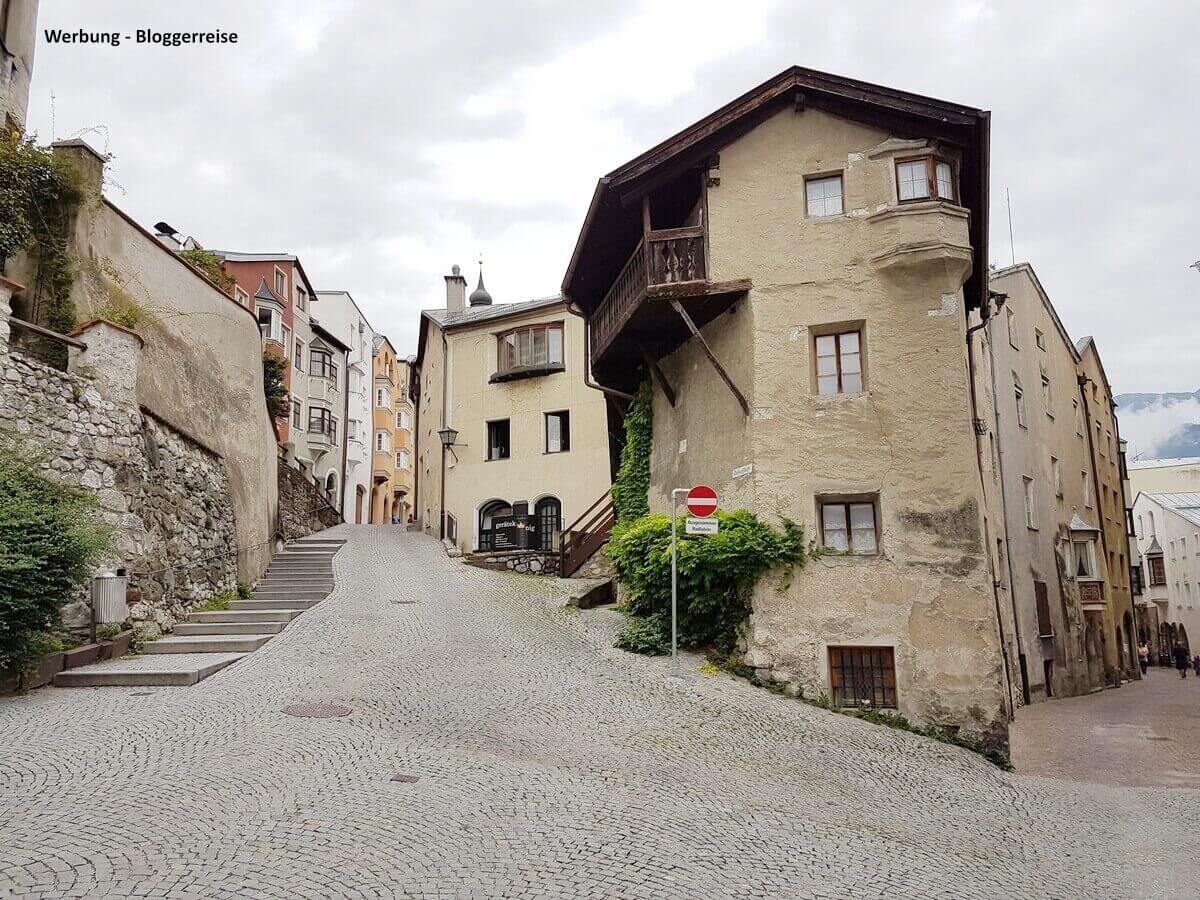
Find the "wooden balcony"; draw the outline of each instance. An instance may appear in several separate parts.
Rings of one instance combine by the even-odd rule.
[[[715,283],[709,280],[705,233],[703,226],[686,227],[647,231],[619,273],[590,319],[590,348],[593,364],[597,369],[611,372],[642,364],[644,350],[654,358],[666,355],[686,340],[692,334],[686,322],[671,305],[671,301],[687,299],[684,306],[696,326],[703,326],[729,307],[751,287],[748,280]]]

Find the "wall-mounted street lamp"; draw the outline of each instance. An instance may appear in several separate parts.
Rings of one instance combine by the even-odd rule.
[[[447,426],[437,431],[443,447],[440,493],[441,520],[440,527],[440,538],[444,540],[446,536],[445,483],[446,477],[445,450],[449,450],[457,465],[458,460],[453,448],[457,446],[467,446],[457,444],[458,430]]]

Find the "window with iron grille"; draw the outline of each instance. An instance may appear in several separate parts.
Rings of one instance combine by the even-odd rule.
[[[830,646],[829,654],[831,697],[836,706],[868,706],[876,708],[896,708],[897,704],[894,659],[894,649],[889,647]]]

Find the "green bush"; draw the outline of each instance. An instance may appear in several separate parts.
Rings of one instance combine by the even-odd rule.
[[[625,436],[617,478],[611,490],[617,523],[631,522],[648,513],[648,493],[650,478],[650,460],[653,426],[651,392],[648,383],[643,383],[624,420]]]
[[[285,384],[285,375],[288,363],[286,359],[272,353],[264,352],[262,358],[264,381],[264,390],[268,411],[274,419],[288,419],[291,412],[291,398]]]
[[[178,255],[203,274],[224,293],[230,293],[236,283],[236,279],[224,270],[221,258],[215,252],[197,248],[180,251]]]
[[[789,573],[795,565],[803,566],[809,555],[802,528],[784,519],[782,532],[771,527],[746,510],[716,513],[721,528],[716,535],[692,536],[684,534],[684,518],[678,521],[678,640],[681,647],[710,648],[726,653],[736,645],[738,632],[750,612],[750,594],[759,577],[776,568]],[[629,599],[630,621],[617,646],[651,646],[644,633],[655,628],[669,647],[670,627],[671,569],[670,561],[671,523],[669,515],[648,515],[617,526],[605,550]]]
[[[216,593],[209,598],[204,604],[194,607],[192,611],[201,612],[205,612],[224,611],[228,610],[232,602],[239,599],[248,599],[242,597],[240,591],[234,588],[228,588]]]
[[[631,652],[651,656],[669,655],[670,651],[670,618],[657,613],[649,616],[631,615],[625,627],[615,642],[615,647]]]
[[[60,625],[60,608],[90,576],[90,567],[110,545],[111,531],[100,521],[94,496],[84,491],[54,482],[42,475],[37,462],[5,442],[0,442],[0,672],[20,671],[40,650],[44,633]]]

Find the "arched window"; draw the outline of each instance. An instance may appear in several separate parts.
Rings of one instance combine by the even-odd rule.
[[[479,550],[484,551],[491,550],[494,545],[494,522],[502,518],[512,516],[513,512],[511,505],[501,500],[496,500],[484,505],[481,509],[479,515]]]
[[[561,502],[555,497],[545,497],[538,501],[535,507],[537,549],[548,551],[553,549],[553,536],[555,532],[561,530]]]

